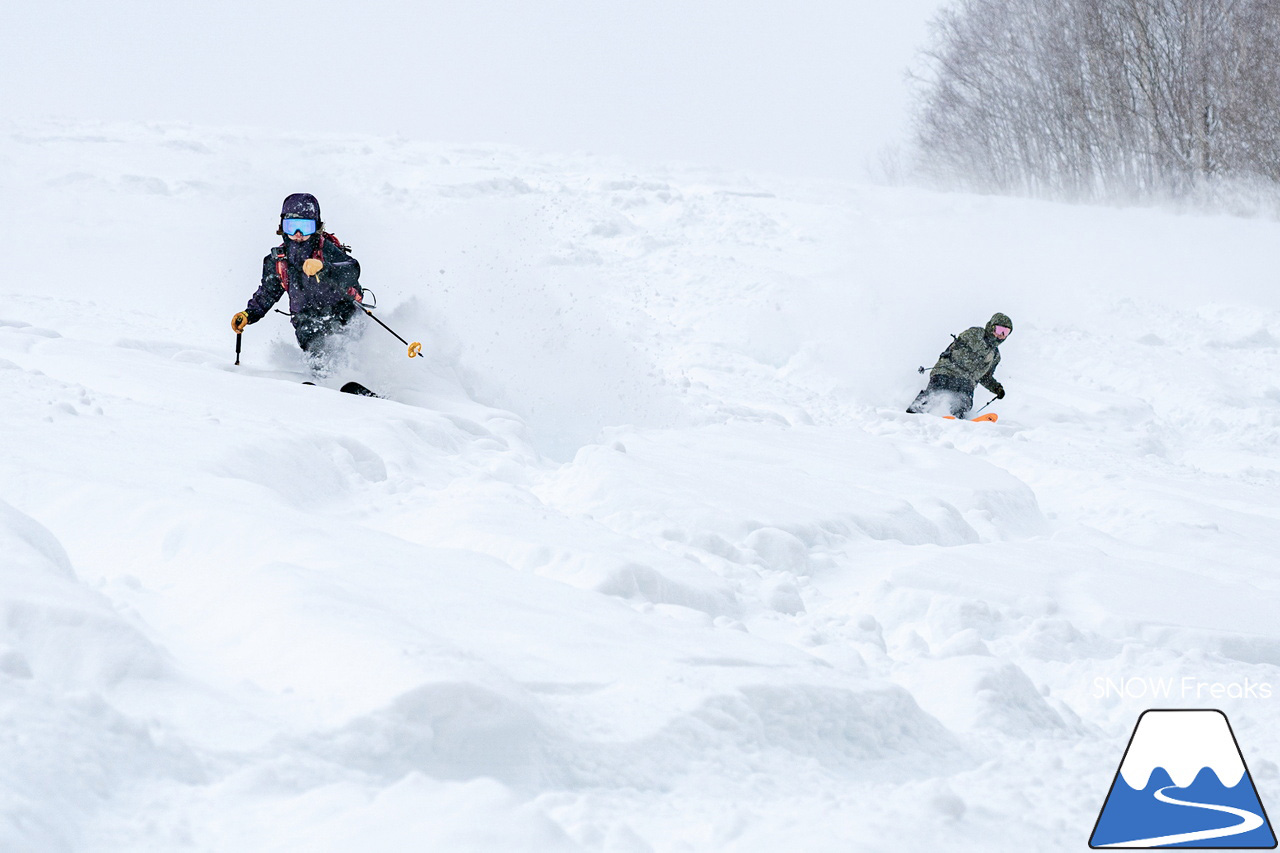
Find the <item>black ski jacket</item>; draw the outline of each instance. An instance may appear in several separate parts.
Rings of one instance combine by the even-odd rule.
[[[261,284],[248,302],[246,309],[250,323],[255,323],[264,317],[286,292],[278,271],[278,261],[283,260],[285,273],[288,280],[289,308],[293,325],[307,324],[334,318],[344,323],[354,311],[355,295],[363,296],[363,290],[359,283],[360,264],[339,245],[321,237],[319,232],[302,246],[290,248],[287,240],[264,258]],[[302,261],[311,257],[322,259],[323,266],[316,276],[306,276],[301,269]]]

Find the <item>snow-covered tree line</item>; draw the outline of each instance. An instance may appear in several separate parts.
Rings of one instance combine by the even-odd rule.
[[[1280,181],[1280,0],[959,0],[936,17],[922,82],[917,139],[928,172],[978,188],[1083,199],[1123,196],[1188,195],[1221,179]]]

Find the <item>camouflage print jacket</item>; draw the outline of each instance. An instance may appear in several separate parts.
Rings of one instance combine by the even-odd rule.
[[[995,394],[1000,385],[992,376],[1000,361],[999,341],[992,332],[995,324],[1010,325],[1006,316],[998,314],[984,327],[972,327],[962,332],[942,354],[930,372],[931,377],[940,375],[960,379],[971,388],[977,383]]]

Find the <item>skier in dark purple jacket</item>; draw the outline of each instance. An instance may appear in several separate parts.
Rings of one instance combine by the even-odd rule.
[[[232,328],[238,333],[264,317],[284,294],[288,291],[290,315],[297,341],[315,369],[323,370],[331,350],[334,335],[343,330],[357,313],[357,303],[362,301],[364,292],[359,283],[360,265],[334,237],[325,233],[318,202],[313,195],[295,192],[283,201],[278,232],[286,239],[264,258],[261,284],[248,302],[246,309],[233,315]]]

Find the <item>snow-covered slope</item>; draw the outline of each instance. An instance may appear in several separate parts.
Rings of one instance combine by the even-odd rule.
[[[1221,707],[1229,714],[1265,803],[1276,791],[1280,510],[1280,312],[1273,286],[1273,222],[1076,207],[872,187],[818,187],[773,178],[371,138],[299,138],[182,127],[47,125],[8,127],[0,137],[0,229],[9,244],[0,274],[0,548],[0,848],[47,850],[689,850],[1078,849],[1084,845],[1135,719],[1146,707]],[[376,326],[362,337],[349,373],[390,398],[370,401],[306,385],[285,319],[275,315],[247,331],[239,369],[228,321],[254,288],[284,194],[304,190],[320,196],[328,226],[353,246],[388,324],[426,347],[419,361]],[[903,414],[947,337],[999,310],[1015,319],[999,374],[1009,392],[994,426]]]

